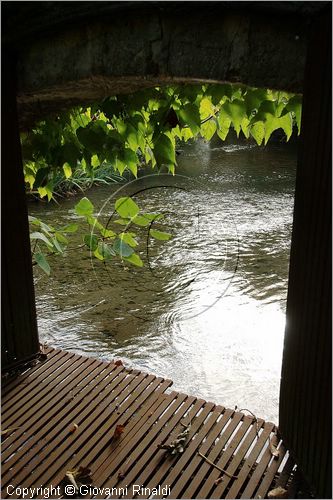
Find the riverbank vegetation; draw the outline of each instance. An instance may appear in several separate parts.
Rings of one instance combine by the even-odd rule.
[[[84,191],[95,183],[112,183],[138,177],[141,167],[148,167],[157,173],[166,170],[171,176],[176,173],[177,162],[176,147],[180,142],[199,137],[209,141],[217,135],[223,142],[231,129],[247,138],[253,138],[258,146],[266,145],[274,131],[281,129],[288,142],[295,126],[300,133],[301,113],[301,96],[284,92],[227,84],[209,84],[166,87],[146,89],[131,95],[117,95],[88,107],[78,107],[42,121],[21,137],[25,179],[27,192],[49,202],[77,190]],[[126,226],[124,230],[112,231],[94,216],[95,211],[91,202],[86,197],[76,205],[76,213],[89,226],[89,234],[83,235],[84,243],[96,258],[102,261],[111,260],[116,256],[134,265],[142,266],[142,261],[134,250],[137,245],[137,236],[132,227],[146,228],[155,239],[167,240],[171,236],[162,230],[151,227],[154,222],[162,220],[162,214],[142,214],[137,204],[128,196],[115,201],[115,213],[120,217],[117,224]],[[68,244],[68,233],[77,230],[77,225],[55,229],[47,227],[42,221],[31,219],[31,236],[34,262],[49,274],[50,268],[46,258],[49,253],[63,254]]]

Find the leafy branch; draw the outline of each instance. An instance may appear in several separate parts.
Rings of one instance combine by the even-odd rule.
[[[239,137],[240,132],[247,138],[253,138],[258,145],[266,144],[275,130],[282,129],[288,142],[295,126],[300,134],[301,114],[301,96],[265,89],[252,88],[241,85],[224,84],[220,85],[188,85],[148,89],[129,95],[117,95],[88,107],[80,107],[41,122],[30,132],[22,134],[21,138],[25,180],[27,188],[39,197],[53,200],[59,186],[71,181],[77,189],[87,189],[97,180],[103,181],[100,172],[109,179],[122,179],[126,171],[136,178],[143,163],[154,169],[167,168],[170,174],[174,174],[176,166],[176,143],[200,136],[209,142],[216,134],[223,142],[232,128]],[[94,217],[94,207],[86,197],[75,206],[77,216],[84,217],[90,229],[90,233],[84,236],[84,243],[99,261],[108,261],[117,257],[141,268],[143,262],[135,250],[138,245],[137,233],[132,231],[132,227],[148,227],[148,235],[161,240],[169,239],[169,234],[151,228],[157,214],[143,214],[136,203],[129,197],[116,200],[115,211],[121,218],[114,223],[127,226],[124,231],[111,230]],[[50,267],[46,258],[50,254],[63,255],[68,243],[67,233],[74,232],[73,225],[56,229],[35,218],[30,218],[34,261],[49,275]]]
[[[133,224],[139,228],[147,227],[151,222],[162,219],[164,215],[153,213],[141,213],[137,204],[129,197],[123,197],[116,200],[115,205],[115,213],[121,217],[113,222],[119,226],[127,225],[126,229],[118,232],[108,228],[108,224],[104,226],[94,215],[95,209],[93,204],[88,198],[84,197],[75,205],[75,212],[78,216],[83,218],[88,225],[90,232],[83,235],[83,242],[86,247],[97,260],[107,262],[117,257],[126,262],[138,267],[143,267],[143,262],[135,249],[139,245],[138,240],[139,234],[132,232],[127,231]],[[32,253],[33,265],[38,265],[46,274],[50,274],[51,268],[47,259],[51,255],[63,255],[69,243],[67,233],[74,233],[78,231],[79,224],[71,224],[57,229],[34,217],[28,217],[31,226],[30,239],[35,242]],[[147,233],[157,240],[167,240],[171,238],[171,234],[158,230],[151,230]],[[38,232],[34,230],[37,226]]]

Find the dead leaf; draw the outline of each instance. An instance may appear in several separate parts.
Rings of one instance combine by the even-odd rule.
[[[21,427],[10,427],[12,428],[7,428],[3,430],[1,430],[1,436],[5,436],[15,430],[19,429]]]
[[[276,447],[271,441],[270,439],[269,442],[269,448],[272,455],[275,459],[279,458],[280,452]]]
[[[123,362],[120,360],[116,360],[118,361],[114,361],[114,364],[117,366],[123,366]]]
[[[119,438],[124,431],[125,430],[125,426],[120,424],[116,426],[113,436],[113,438],[117,439],[118,438]]]
[[[76,491],[78,491],[80,486],[84,484],[85,485],[92,484],[91,471],[89,468],[80,466],[79,468],[67,471],[66,471],[64,480],[62,482],[63,487],[67,484],[71,483],[76,489]]]
[[[287,490],[279,486],[279,487],[276,488],[272,490],[268,493],[268,498],[277,499],[282,499],[287,498]]]
[[[73,423],[69,430],[69,432],[73,434],[73,433],[77,431],[79,427],[76,423]]]

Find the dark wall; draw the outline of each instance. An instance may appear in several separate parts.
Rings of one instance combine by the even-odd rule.
[[[309,48],[304,84],[301,144],[299,150],[296,183],[295,206],[290,263],[289,286],[287,304],[287,325],[285,335],[280,401],[280,427],[281,433],[319,498],[331,498],[332,415],[331,358],[332,351],[331,296],[331,170],[332,166],[331,147],[331,14],[329,10],[315,22]]]
[[[25,191],[16,106],[16,74],[15,61],[12,54],[4,52],[2,56],[2,125],[1,129],[2,137],[2,146],[1,150],[2,162],[1,176],[2,184],[1,204],[2,250],[2,269],[1,278],[2,292],[1,296],[2,304],[1,353],[2,369],[7,369],[35,357],[39,350],[31,258],[27,210],[25,196]]]

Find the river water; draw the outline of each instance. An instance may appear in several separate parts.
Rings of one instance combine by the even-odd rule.
[[[278,423],[278,401],[284,330],[296,163],[296,146],[291,144],[275,144],[262,148],[241,141],[231,144],[198,142],[180,147],[177,176],[143,176],[138,183],[122,186],[95,187],[87,194],[94,204],[101,220],[105,221],[113,212],[116,197],[135,194],[133,198],[143,210],[165,213],[164,229],[174,236],[167,242],[147,240],[143,229],[139,252],[145,264],[144,268],[125,267],[120,261],[106,265],[91,259],[88,252],[77,248],[83,235],[75,235],[65,257],[49,258],[53,273],[48,277],[35,267],[34,274],[40,340],[52,346],[107,360],[122,359],[125,365],[172,379],[174,389],[205,398],[228,407],[245,408],[270,421]],[[30,213],[52,224],[66,224],[77,219],[73,209],[79,197],[64,200],[60,205],[31,204]]]

